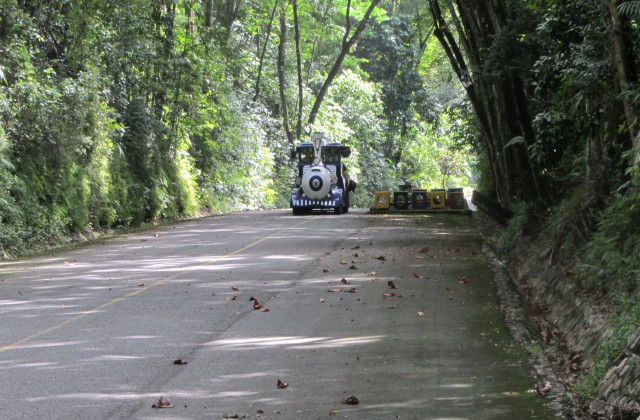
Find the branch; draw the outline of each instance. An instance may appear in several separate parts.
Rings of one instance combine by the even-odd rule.
[[[319,92],[310,114],[308,121],[308,127],[311,128],[314,123],[320,107],[324,98],[327,93],[330,86],[340,70],[341,65],[349,51],[361,33],[365,28],[366,24],[370,18],[373,11],[377,6],[381,0],[373,0],[366,12],[361,22],[359,22],[351,38],[347,38],[351,28],[350,25],[346,28],[341,51]],[[349,17],[349,11],[351,3],[351,0],[349,0],[347,14]]]
[[[264,57],[266,53],[266,49],[267,47],[272,25],[278,2],[278,0],[275,0],[274,3],[266,33],[266,37],[262,51],[260,55],[259,62],[258,76],[257,78],[253,100],[255,102],[259,96],[260,91],[260,87],[261,75],[264,61]]]

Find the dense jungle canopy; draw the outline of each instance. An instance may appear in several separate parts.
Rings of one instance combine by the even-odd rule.
[[[350,173],[359,183],[351,205],[369,208],[374,190],[392,190],[406,183],[422,187],[474,187],[515,211],[502,242],[506,249],[524,234],[551,243],[550,260],[568,263],[578,282],[586,292],[624,302],[637,302],[640,279],[639,105],[640,101],[640,1],[609,0],[390,0],[127,0],[0,0],[0,248],[5,257],[19,254],[36,244],[103,227],[124,226],[155,220],[234,210],[287,207],[294,174],[288,154],[293,144],[316,130],[351,147]],[[620,335],[640,322],[640,306],[628,304],[619,324]]]

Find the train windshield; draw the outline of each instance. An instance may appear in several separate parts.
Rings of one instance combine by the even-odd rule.
[[[312,147],[308,147],[304,148],[300,148],[300,162],[303,163],[312,163],[314,158],[314,152]]]
[[[326,147],[328,148],[323,148],[322,153],[322,155],[323,161],[328,162],[339,162],[340,160],[340,150],[339,148],[331,147]]]

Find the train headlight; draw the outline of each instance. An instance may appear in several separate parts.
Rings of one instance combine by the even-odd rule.
[[[295,179],[295,186],[299,188],[302,184],[302,178],[298,176]]]

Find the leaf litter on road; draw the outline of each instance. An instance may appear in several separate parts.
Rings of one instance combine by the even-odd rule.
[[[234,413],[232,414],[227,414],[222,417],[223,420],[228,419],[246,419],[251,417],[251,415],[243,413]]]
[[[345,404],[351,405],[355,405],[359,404],[359,402],[358,398],[354,396],[351,396],[346,399],[342,401]]]
[[[276,384],[278,389],[286,389],[289,385],[288,383],[284,382],[279,379],[278,379]]]
[[[160,397],[159,400],[152,405],[152,408],[173,408],[173,404],[163,397]]]
[[[255,310],[259,310],[262,312],[269,312],[269,309],[265,307],[261,304],[259,302],[256,298],[252,297],[248,300],[252,302],[253,308]]]

